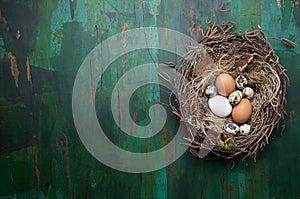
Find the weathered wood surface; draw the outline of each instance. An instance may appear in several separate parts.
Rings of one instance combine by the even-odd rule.
[[[34,0],[20,1],[0,0],[1,19],[0,30],[0,157],[0,198],[163,198],[300,198],[300,176],[299,167],[300,163],[299,142],[300,95],[298,91],[300,83],[300,50],[299,46],[300,20],[299,6],[295,5],[299,1],[278,1],[272,0],[236,1],[226,0],[221,12],[217,8],[222,4],[221,0],[204,1],[178,0],[127,0],[123,1],[111,0]],[[80,141],[73,123],[71,104],[72,87],[77,70],[88,53],[100,42],[126,28],[130,29],[147,26],[166,27],[189,35],[189,21],[193,20],[204,27],[206,16],[218,22],[229,21],[237,21],[237,30],[248,30],[259,25],[266,33],[279,56],[281,63],[287,68],[291,81],[291,85],[288,90],[288,106],[284,134],[273,141],[259,155],[255,164],[250,160],[243,161],[237,160],[234,169],[229,169],[226,162],[221,160],[207,161],[196,159],[187,152],[178,160],[171,165],[158,171],[142,174],[130,174],[117,171],[103,165],[91,156]],[[108,137],[121,147],[136,152],[151,150],[162,146],[171,139],[178,125],[178,119],[170,113],[166,126],[154,140],[140,140],[130,138],[119,130],[111,115],[109,97],[114,85],[123,74],[134,66],[152,61],[172,61],[173,56],[152,49],[127,54],[115,61],[105,74],[97,95],[101,96],[101,100],[96,96],[95,104],[98,109],[99,122],[108,133]],[[131,111],[134,119],[140,124],[150,123],[147,112],[151,104],[162,97],[157,86],[151,85],[139,89],[132,99]],[[9,51],[16,55],[20,72],[20,86],[16,89],[14,80],[10,73],[10,62],[6,56]],[[28,55],[31,66],[32,84],[26,81],[25,64]],[[296,43],[296,48],[289,48],[280,42],[279,38],[288,38]],[[22,37],[17,39],[18,29]],[[122,108],[119,103],[118,107],[122,113]],[[154,35],[151,42],[156,41]]]

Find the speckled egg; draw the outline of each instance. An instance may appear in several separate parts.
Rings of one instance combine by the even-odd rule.
[[[198,98],[198,105],[197,105],[200,110],[199,111],[203,113],[205,113],[207,111],[208,105],[207,99],[203,98]]]
[[[227,96],[232,92],[234,91],[236,87],[235,82],[233,78],[230,74],[226,73],[222,73],[216,78],[215,85],[217,88],[219,94],[223,96]]]
[[[228,99],[231,105],[237,105],[241,100],[243,95],[241,91],[238,90],[233,92],[229,95]]]
[[[249,124],[244,124],[240,126],[239,130],[242,135],[248,135],[250,133],[251,129],[251,125]]]
[[[238,125],[234,123],[229,123],[225,125],[224,128],[224,129],[227,133],[234,134],[238,133],[240,130]]]
[[[250,87],[245,87],[242,92],[245,97],[249,99],[253,99],[254,95],[254,90]]]
[[[213,97],[217,95],[217,90],[216,86],[212,85],[211,85],[207,86],[207,87],[205,91],[205,94],[209,97]]]
[[[239,75],[236,79],[235,81],[237,88],[242,89],[248,84],[247,78],[245,76],[241,75]]]

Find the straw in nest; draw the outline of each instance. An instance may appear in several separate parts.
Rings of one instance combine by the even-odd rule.
[[[188,51],[175,79],[175,93],[177,97],[179,108],[177,113],[186,124],[192,137],[186,138],[189,142],[190,152],[197,157],[201,157],[201,151],[210,151],[210,154],[226,159],[232,159],[242,155],[244,159],[251,156],[256,160],[257,153],[263,149],[272,137],[272,133],[286,113],[286,89],[289,82],[287,72],[279,62],[278,57],[268,41],[264,32],[260,29],[245,33],[233,32],[234,23],[229,22],[218,25],[212,25],[202,32],[202,40],[198,46],[192,46],[188,47]],[[251,117],[248,122],[251,126],[251,132],[246,135],[239,133],[233,134],[227,133],[224,129],[224,125],[232,120],[230,116],[223,118],[219,117],[212,113],[207,105],[208,96],[204,92],[208,85],[213,84],[216,78],[221,73],[229,73],[234,79],[241,74],[248,79],[248,84],[255,92],[255,96],[251,101],[253,109]]]

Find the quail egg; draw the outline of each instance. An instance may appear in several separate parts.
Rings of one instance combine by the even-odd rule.
[[[249,99],[253,99],[254,95],[254,90],[253,89],[249,87],[245,87],[242,92],[244,96],[248,98]]]
[[[236,82],[235,80],[237,88],[242,89],[248,84],[247,78],[245,76],[241,75],[240,75],[236,78]]]
[[[225,125],[224,128],[224,129],[227,133],[234,134],[238,133],[240,130],[240,129],[238,125],[234,123],[229,123]]]
[[[200,106],[200,110],[199,111],[203,113],[206,112],[206,111],[208,107],[208,103],[206,99],[204,98],[198,98],[199,101],[197,102],[199,103],[198,106],[199,108]]]
[[[238,90],[233,92],[229,95],[228,99],[231,105],[237,105],[241,100],[243,95],[241,91]]]
[[[249,124],[244,124],[240,126],[239,130],[242,135],[248,135],[250,133],[251,129],[251,125]]]
[[[205,91],[205,94],[209,97],[213,97],[217,95],[217,90],[216,86],[212,85],[211,85],[207,86],[207,87]]]

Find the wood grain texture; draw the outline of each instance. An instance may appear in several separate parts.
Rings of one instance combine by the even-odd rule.
[[[0,0],[1,18],[6,17],[8,25],[0,24],[0,114],[0,198],[209,198],[238,198],[242,199],[253,198],[274,198],[279,199],[300,198],[300,174],[299,170],[300,160],[299,147],[300,96],[299,92],[300,78],[299,38],[300,32],[300,14],[298,6],[293,6],[286,0],[284,9],[278,7],[275,0],[234,1],[230,0],[224,1],[225,13],[217,10],[223,1],[217,0],[206,1],[202,0],[126,0],[122,1],[112,0],[40,0],[16,1]],[[279,57],[281,64],[287,68],[291,81],[287,96],[288,102],[287,117],[283,122],[285,129],[282,138],[278,129],[277,138],[260,153],[255,164],[250,160],[243,161],[237,160],[234,168],[230,169],[227,162],[220,160],[205,161],[194,158],[187,152],[175,162],[167,167],[150,173],[136,174],[125,173],[114,170],[100,163],[88,153],[77,135],[73,122],[71,102],[73,82],[78,69],[86,56],[97,44],[109,37],[124,30],[147,26],[166,27],[189,35],[189,21],[196,22],[205,28],[206,16],[218,22],[233,20],[237,23],[236,31],[244,31],[260,25],[269,38]],[[161,63],[175,59],[173,55],[153,49],[149,49],[125,54],[114,62],[105,73],[98,85],[91,85],[97,88],[96,99],[94,103],[100,123],[110,139],[121,148],[135,152],[151,151],[161,147],[172,139],[178,127],[178,120],[169,110],[167,123],[157,137],[145,140],[133,138],[121,131],[113,120],[110,108],[110,96],[114,86],[124,73],[138,65],[150,62]],[[157,85],[147,85],[137,90],[131,101],[131,114],[138,125],[147,125],[150,121],[148,114],[149,107],[156,102],[167,98]],[[9,61],[6,56],[9,51],[16,55],[20,71],[20,88],[15,88],[14,81],[10,74]],[[26,57],[30,58],[32,84],[26,81]],[[296,43],[296,48],[289,48],[280,42],[279,38],[288,38]],[[119,119],[122,120],[123,104],[119,103],[114,107],[119,110]],[[157,38],[153,34],[148,42],[157,43]],[[21,38],[16,40],[17,30],[20,30]],[[145,77],[154,78],[157,74],[146,74]],[[123,48],[126,49],[126,36],[124,35]]]

